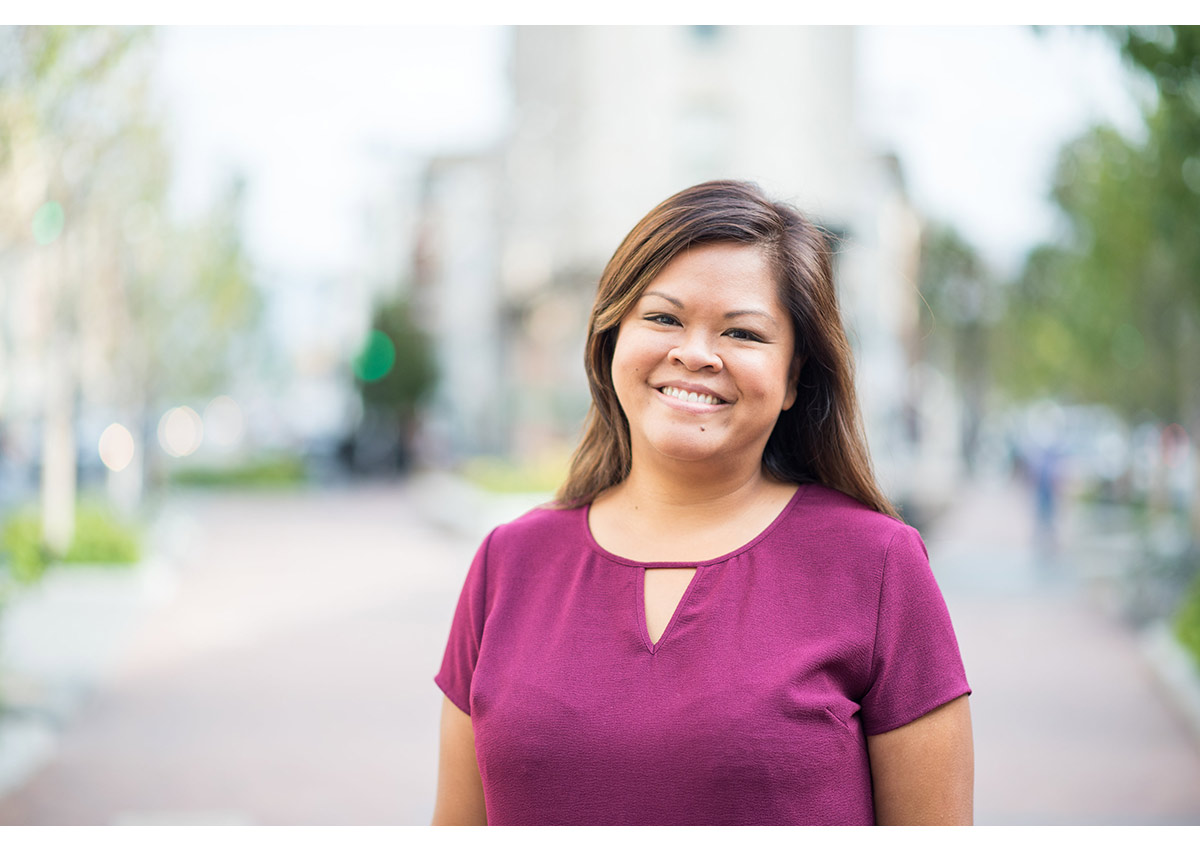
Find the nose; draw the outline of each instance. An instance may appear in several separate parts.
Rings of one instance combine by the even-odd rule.
[[[670,359],[682,365],[690,371],[696,372],[707,368],[717,372],[723,368],[723,364],[707,334],[696,331],[686,335],[669,353]]]

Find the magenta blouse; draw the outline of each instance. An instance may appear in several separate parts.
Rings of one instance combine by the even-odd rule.
[[[537,509],[492,531],[472,562],[453,620],[444,660],[435,682],[472,720],[489,824],[653,825],[658,824],[822,825],[875,823],[866,736],[891,731],[970,691],[947,610],[917,531],[821,485],[804,485],[772,524],[748,544],[722,557],[696,563],[641,563],[611,554],[592,540],[586,510]],[[652,644],[645,625],[643,570],[683,566],[698,568],[660,640]]]

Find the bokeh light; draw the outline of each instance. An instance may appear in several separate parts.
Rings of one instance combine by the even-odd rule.
[[[380,380],[389,373],[395,363],[395,347],[391,339],[384,332],[377,330],[372,330],[363,349],[355,359],[353,365],[355,375],[361,380],[368,383]]]
[[[168,410],[159,421],[157,433],[160,444],[167,453],[174,457],[182,457],[192,454],[201,444],[203,437],[203,422],[199,414],[189,406],[180,406]]]
[[[102,433],[98,443],[98,450],[101,460],[107,468],[115,472],[119,472],[125,469],[133,460],[136,449],[134,438],[128,429],[120,423],[112,423]]]
[[[203,416],[203,428],[204,436],[215,445],[225,447],[237,446],[244,434],[244,417],[240,405],[233,399],[225,394],[213,399],[206,405]]]
[[[33,217],[32,228],[35,241],[41,245],[46,245],[58,238],[62,231],[65,223],[65,213],[60,203],[56,201],[49,201],[40,206]]]
[[[1196,194],[1200,194],[1200,156],[1194,155],[1187,158],[1182,165],[1182,177],[1184,182],[1189,189]]]

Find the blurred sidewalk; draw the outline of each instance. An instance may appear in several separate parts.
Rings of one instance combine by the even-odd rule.
[[[1034,547],[1033,496],[1012,482],[994,481],[966,490],[926,536],[932,562],[954,620],[971,685],[976,754],[976,824],[1200,824],[1200,741],[1150,663],[1145,639],[1116,616],[1108,593],[1128,551],[1117,529],[1101,536],[1068,507],[1061,521],[1061,546],[1051,558],[1039,557]]]
[[[20,788],[0,800],[0,824],[255,824],[328,825],[427,824],[432,813],[440,694],[432,682],[463,576],[477,544],[430,524],[423,508],[426,492],[401,485],[377,485],[344,490],[196,495],[177,500],[173,510],[191,519],[192,531],[176,565],[175,597],[140,618],[131,640],[97,674],[95,687],[53,745],[49,761]]]
[[[188,529],[174,558],[174,594],[131,616],[125,637],[51,747],[44,767],[0,801],[0,824],[426,824],[432,814],[440,694],[432,683],[463,576],[482,535],[492,524],[520,513],[535,497],[487,498],[448,477],[432,477],[410,483],[294,493],[192,496],[172,504]],[[1151,674],[1136,633],[1111,616],[1090,591],[1086,575],[1104,576],[1103,547],[1065,546],[1061,559],[1040,565],[1031,548],[1031,511],[1021,490],[996,482],[966,490],[926,537],[958,631],[971,684],[976,748],[976,815],[979,824],[1107,824],[1200,823],[1200,749]]]

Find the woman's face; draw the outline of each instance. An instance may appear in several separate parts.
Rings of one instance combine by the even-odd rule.
[[[735,243],[717,243],[693,247],[676,256],[658,275],[620,323],[612,361],[612,383],[629,424],[634,466],[659,459],[758,464],[780,412],[791,407],[796,398],[794,362],[795,339],[789,314],[780,303],[776,285],[761,249]]]

